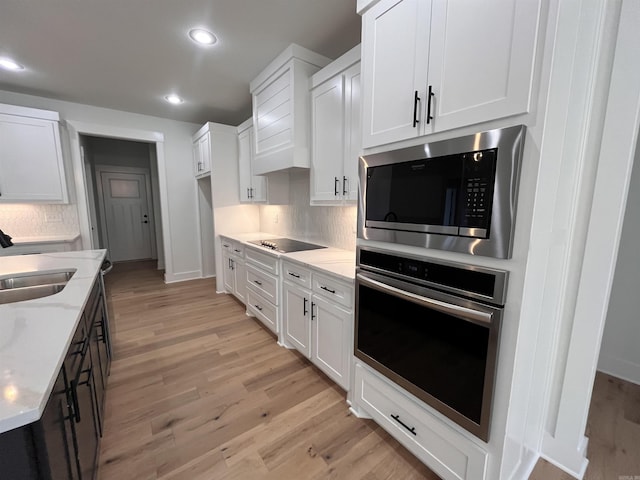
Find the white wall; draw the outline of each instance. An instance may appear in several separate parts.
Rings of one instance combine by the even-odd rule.
[[[260,205],[260,231],[282,236],[288,236],[317,243],[328,246],[350,250],[355,250],[356,234],[357,206],[344,207],[310,206],[310,187],[308,170],[292,170],[290,174],[290,205]]]
[[[622,233],[618,256],[598,365],[599,370],[640,385],[640,349],[637,344],[640,339],[640,255],[637,248],[640,243],[640,144],[636,150],[634,165],[631,177]]]
[[[40,97],[0,91],[0,102],[9,104],[58,111],[62,119],[121,128],[161,132],[164,136],[164,148],[166,169],[169,225],[170,243],[172,247],[171,262],[167,261],[173,271],[166,274],[172,278],[192,278],[200,270],[199,249],[197,230],[197,214],[195,206],[195,183],[192,170],[192,153],[191,136],[198,129],[199,125],[160,118]]]

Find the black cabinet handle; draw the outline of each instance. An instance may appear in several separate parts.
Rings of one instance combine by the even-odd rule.
[[[301,276],[292,272],[288,272],[289,275],[299,279],[300,277]]]
[[[247,187],[247,198],[251,198],[250,191],[249,187],[248,189]]]
[[[250,198],[254,198],[253,190],[254,190],[252,186],[250,189]]]
[[[258,311],[262,311],[263,309],[262,307],[256,304],[254,304],[254,306]]]
[[[435,96],[432,90],[432,85],[429,85],[428,90],[427,109],[426,122],[428,125],[433,118],[431,114],[431,110],[432,98],[433,97]]]
[[[77,424],[81,421],[79,405],[77,394],[77,384],[75,380],[71,382],[70,390],[72,405],[73,415]]]
[[[263,282],[257,281],[259,280],[254,280],[254,283],[260,286],[264,285],[261,283]]]
[[[314,320],[317,316],[317,314],[314,315],[314,306],[318,307],[317,306],[314,302],[311,302],[311,320]]]
[[[348,192],[347,191],[346,187],[347,181],[347,177],[345,176],[343,176],[343,195],[345,195],[346,196]]]
[[[339,193],[338,188],[339,181],[338,177],[334,177],[334,196],[337,196]]]
[[[234,248],[234,252],[239,253],[241,253],[241,250],[235,249]]]
[[[324,286],[320,286],[320,288],[330,293],[335,294],[336,292],[335,290],[329,289],[330,288]]]
[[[418,104],[420,101],[420,97],[418,96],[418,92],[419,91],[415,90],[414,95],[414,100],[413,121],[413,127],[415,128],[419,122],[418,117]]]
[[[230,259],[231,267],[232,270],[236,269],[235,268],[235,263],[233,259]]]
[[[223,244],[223,247],[227,248],[231,245],[228,244]]]
[[[303,300],[303,316],[306,316],[308,312],[307,307],[307,303],[308,301],[306,297],[304,297]]]
[[[393,415],[392,413],[391,418],[393,419],[416,437],[417,434],[415,430],[415,427],[410,427],[407,425],[402,421],[400,419],[399,415]]]

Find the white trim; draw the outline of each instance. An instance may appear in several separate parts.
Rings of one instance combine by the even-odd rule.
[[[584,473],[586,460],[583,456],[586,444],[584,435],[593,385],[615,269],[631,175],[640,127],[640,59],[637,55],[637,46],[640,42],[640,4],[635,0],[623,0],[611,79],[610,91],[604,125],[598,168],[591,212],[572,330],[554,435],[548,435],[544,446],[549,445],[565,454],[564,458],[554,455],[555,459],[574,474]]]
[[[196,270],[187,272],[182,272],[175,274],[171,274],[165,273],[165,283],[173,283],[191,280],[198,279],[202,279],[201,272],[202,271]]]
[[[87,188],[85,184],[86,176],[81,156],[79,138],[80,134],[155,143],[159,182],[161,215],[165,265],[165,282],[167,277],[172,278],[173,274],[173,265],[168,197],[166,166],[164,151],[164,133],[158,132],[125,128],[75,121],[67,121],[70,140],[70,146],[77,198],[78,218],[82,247],[87,250],[92,248]]]

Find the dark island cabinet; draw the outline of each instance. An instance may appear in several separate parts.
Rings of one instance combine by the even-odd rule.
[[[103,415],[107,378],[111,361],[109,332],[105,306],[104,292],[99,279],[94,284],[82,316],[41,418],[36,422],[0,434],[0,479],[5,480],[92,480],[96,478],[100,439],[103,428]]]

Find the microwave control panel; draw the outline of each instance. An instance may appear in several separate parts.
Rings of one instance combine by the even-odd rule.
[[[462,155],[463,163],[462,208],[460,222],[460,228],[467,231],[469,236],[485,238],[489,238],[489,227],[491,223],[491,210],[493,195],[497,149],[466,153]]]

